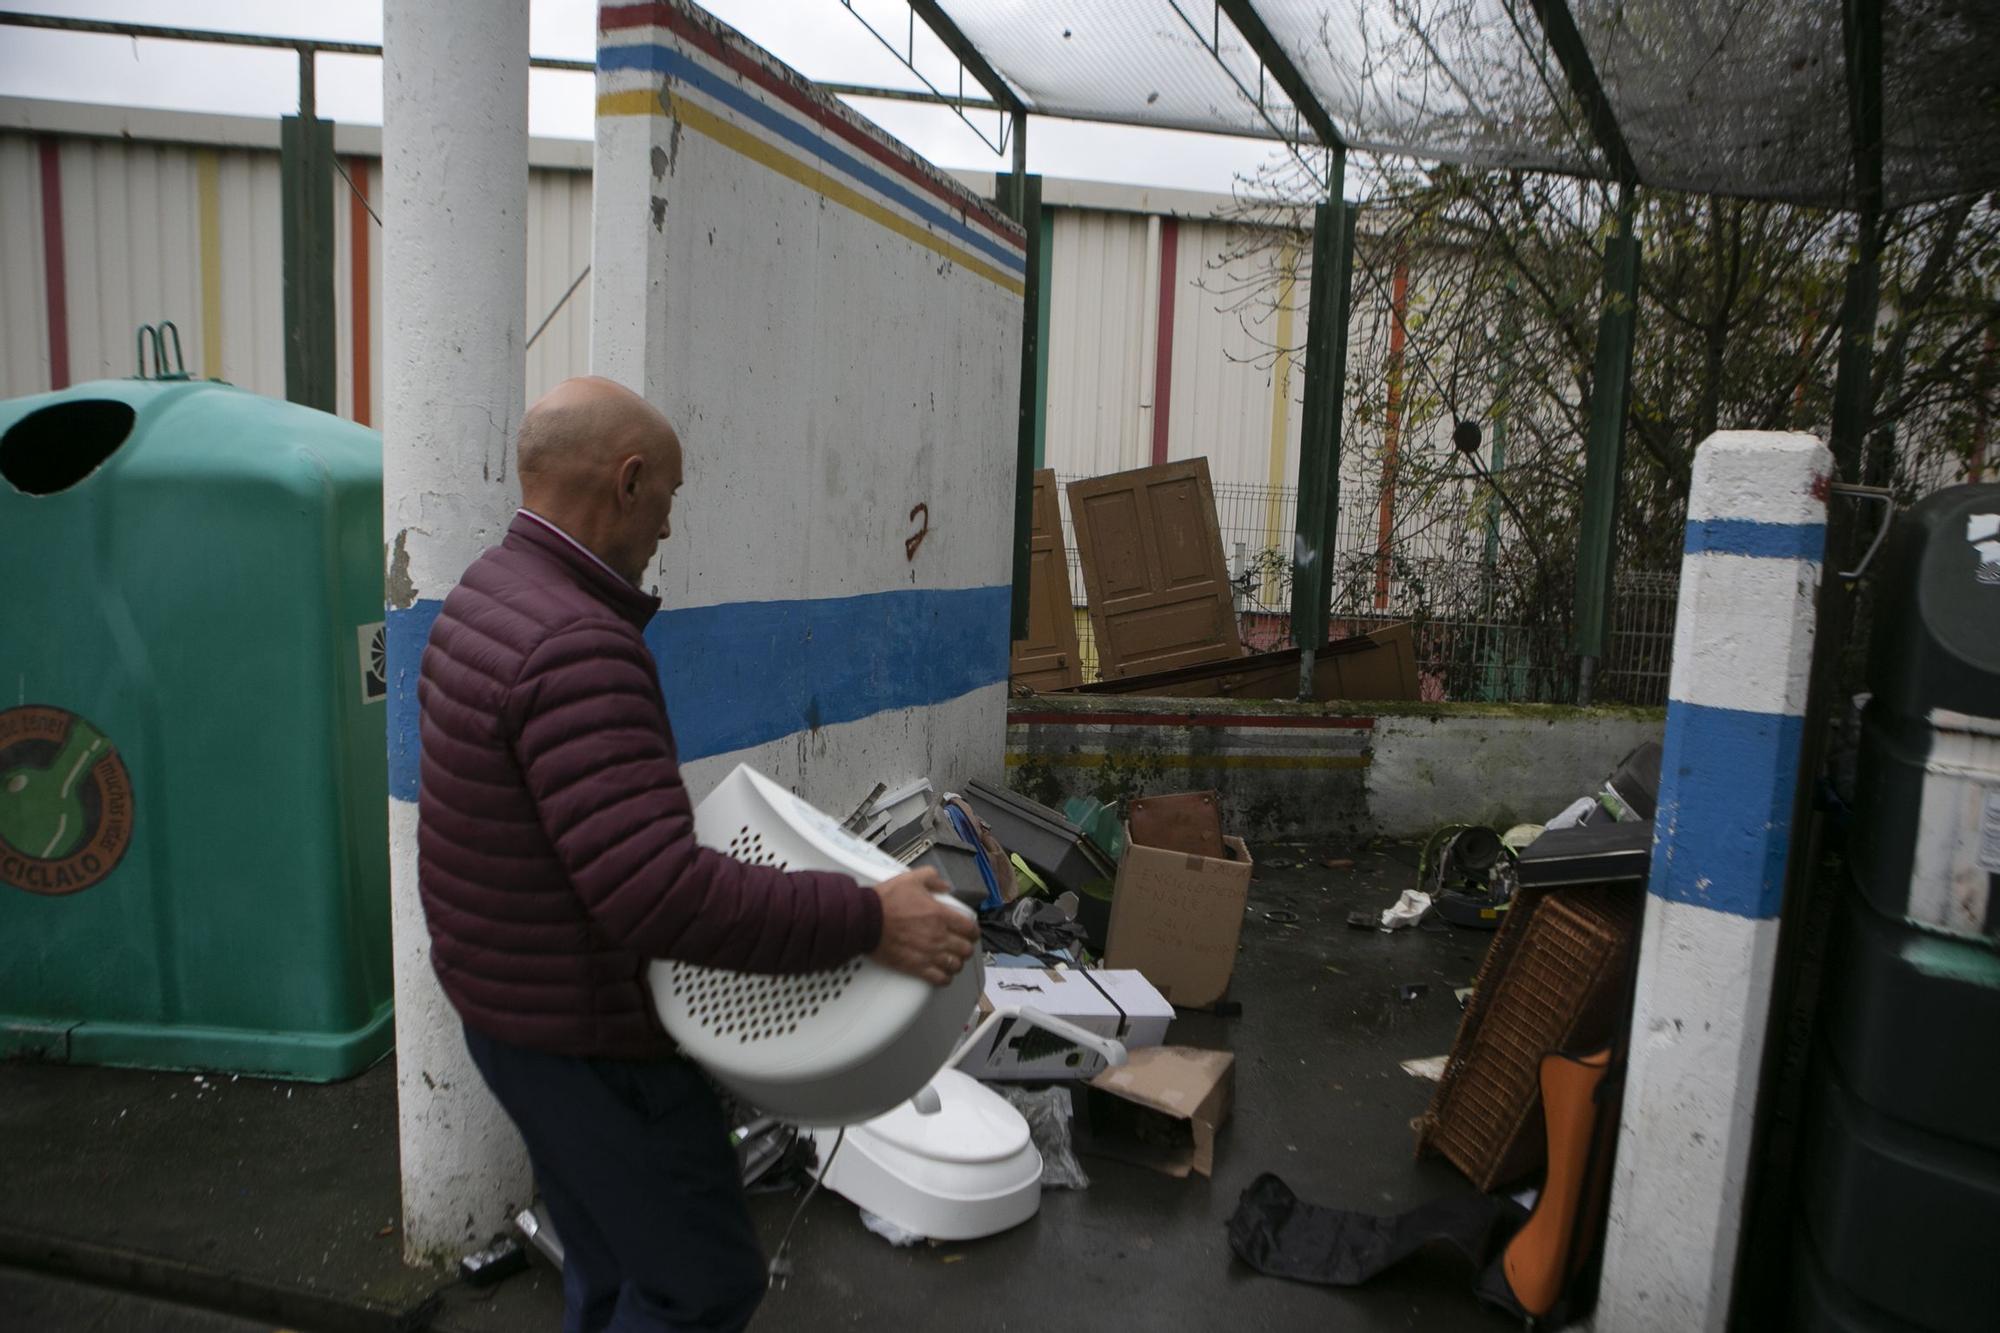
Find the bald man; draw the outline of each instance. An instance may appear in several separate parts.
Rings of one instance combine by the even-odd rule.
[[[977,938],[973,924],[932,897],[946,887],[934,871],[913,872],[868,889],[843,876],[754,867],[698,845],[654,660],[641,634],[660,604],[637,585],[668,531],[683,472],[681,443],[666,418],[637,395],[605,379],[564,382],[527,411],[517,445],[524,504],[500,545],[479,556],[444,602],[421,664],[420,886],[438,979],[462,1020],[471,1057],[525,1139],[544,1201],[565,1247],[565,1330],[734,1330],[746,1325],[765,1288],[765,1266],[744,1202],[725,1120],[704,1078],[676,1054],[651,1005],[644,974],[655,957],[771,974],[823,971],[862,955],[943,986],[964,965]]]

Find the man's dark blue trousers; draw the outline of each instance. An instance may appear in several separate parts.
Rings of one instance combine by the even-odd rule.
[[[565,1333],[648,1333],[740,1330],[746,1326],[766,1290],[766,1264],[747,1210],[727,1124],[712,1089],[694,1066],[681,1059],[640,1062],[562,1057],[508,1044],[466,1028],[467,1047],[486,1082],[525,1140],[540,1193],[564,1250]]]

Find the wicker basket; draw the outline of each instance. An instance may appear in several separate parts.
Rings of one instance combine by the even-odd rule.
[[[1466,1174],[1484,1192],[1537,1172],[1546,1160],[1539,1085],[1540,1060],[1549,1052],[1601,1047],[1624,1017],[1626,973],[1643,897],[1635,885],[1557,890],[1515,905],[1482,965],[1454,1047],[1429,1109],[1419,1122],[1419,1151],[1436,1151]]]

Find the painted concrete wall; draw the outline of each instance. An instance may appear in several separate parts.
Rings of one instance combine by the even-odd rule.
[[[520,500],[511,457],[523,399],[524,283],[526,272],[528,1],[509,0],[472,9],[392,0],[385,6],[384,321],[383,530],[386,540],[390,869],[404,1259],[409,1263],[446,1262],[485,1243],[532,1195],[526,1150],[469,1059],[456,1013],[436,980],[418,884],[418,667],[440,601],[480,552],[500,539]]]
[[[1014,700],[1009,712],[1008,779],[1013,788],[1051,804],[1076,794],[1108,799],[1142,793],[1212,788],[1221,794],[1229,827],[1247,837],[1341,839],[1424,835],[1443,823],[1472,822],[1498,826],[1547,820],[1579,796],[1594,793],[1629,749],[1662,733],[1663,717],[1657,710],[1520,705],[1394,704],[1302,705],[1288,702],[1043,696]]]
[[[1024,258],[1021,230],[892,140],[700,12],[665,4],[636,10],[644,24],[601,33],[592,368],[640,390],[678,424],[688,469],[671,538],[650,575],[666,606],[650,630],[691,787],[699,794],[743,760],[828,808],[851,808],[875,784],[926,775],[940,785],[1001,773]]]

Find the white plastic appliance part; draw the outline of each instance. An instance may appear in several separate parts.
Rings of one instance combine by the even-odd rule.
[[[787,976],[742,973],[662,959],[651,964],[649,980],[660,1020],[685,1054],[731,1090],[761,1110],[782,1119],[818,1126],[839,1126],[867,1120],[911,1098],[946,1060],[982,993],[982,967],[977,957],[942,989],[860,958],[827,972]],[[834,820],[747,766],[740,765],[695,808],[696,840],[743,861],[790,870],[836,871],[871,885],[906,871],[901,862],[842,830]],[[942,894],[939,900],[970,916],[971,911]]]
[[[1026,1221],[1039,1211],[1042,1163],[1023,1115],[997,1093],[955,1067],[940,1069],[919,1094],[893,1110],[841,1133],[833,1128],[812,1130],[824,1186],[900,1228],[933,1240],[960,1241],[992,1235]],[[1008,1007],[991,1013],[953,1054],[952,1067],[998,1023],[1012,1017],[1059,1034],[1101,1053],[1110,1065],[1123,1064],[1127,1054],[1120,1043],[1032,1009]]]

